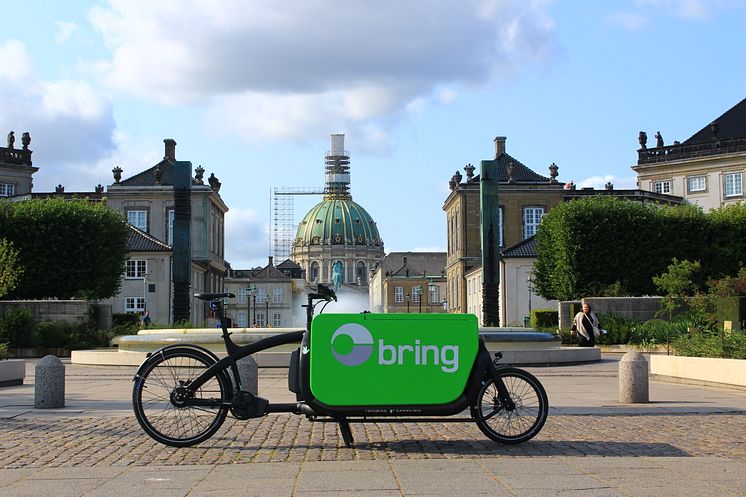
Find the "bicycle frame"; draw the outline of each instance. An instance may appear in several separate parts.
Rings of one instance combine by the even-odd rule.
[[[450,390],[443,390],[449,372],[442,364],[447,364],[444,358],[438,364],[434,358],[425,369],[415,367],[425,373],[426,387],[441,395],[442,403],[428,398],[423,403],[406,403],[425,397],[410,396],[408,392],[398,397],[398,402],[385,403],[385,397],[370,397],[367,389],[360,389],[364,394],[356,398],[372,401],[347,401],[352,398],[345,394],[359,384],[358,378],[368,378],[371,366],[377,375],[381,367],[394,362],[380,362],[385,347],[394,348],[380,340],[378,362],[368,361],[370,353],[355,365],[339,360],[339,355],[334,351],[336,363],[351,380],[333,384],[343,401],[335,403],[335,397],[326,396],[327,401],[320,400],[316,394],[324,394],[323,376],[314,369],[316,387],[312,388],[311,357],[316,357],[311,350],[312,325],[315,307],[322,301],[337,300],[332,291],[319,285],[319,293],[309,293],[306,308],[306,330],[289,332],[265,338],[244,346],[236,345],[226,327],[222,299],[232,294],[203,294],[198,297],[215,303],[216,316],[220,322],[227,355],[221,359],[205,348],[195,345],[170,345],[150,354],[135,374],[136,390],[149,375],[151,366],[180,354],[189,357],[189,349],[204,356],[205,369],[186,381],[176,382],[171,393],[171,403],[176,410],[189,407],[228,409],[237,419],[245,419],[283,412],[305,415],[313,421],[331,421],[339,424],[345,444],[351,447],[353,440],[349,423],[373,422],[476,421],[481,430],[491,438],[508,443],[518,443],[534,436],[543,425],[546,415],[547,404],[546,395],[538,381],[527,373],[497,362],[503,355],[497,352],[493,358],[480,337],[475,345],[468,333],[476,333],[470,322],[476,324],[473,317],[420,317],[419,324],[402,315],[325,315],[316,330],[317,354],[330,354],[328,345],[345,326],[360,326],[354,321],[365,323],[371,330],[365,332],[371,341],[371,333],[383,337],[409,326],[421,326],[410,328],[410,338],[424,331],[435,344],[442,333],[462,346],[462,358],[466,361],[453,377]],[[295,343],[300,345],[291,355],[288,376],[288,389],[296,394],[296,403],[273,403],[244,390],[237,362],[256,353],[278,346]],[[486,421],[499,412],[516,410],[517,406],[503,380],[503,375],[530,377],[531,386],[537,393],[541,412],[537,411],[536,431],[516,437],[517,442],[484,427]],[[399,366],[389,369],[389,382],[394,371],[394,381],[418,374],[409,372],[400,360],[407,349],[415,353],[411,346],[399,345]],[[224,387],[223,394],[218,398],[203,397],[197,394],[203,385],[216,378]],[[146,419],[142,406],[135,408],[139,423],[152,435],[153,430]],[[455,326],[461,323],[461,328],[443,328],[439,331],[429,327],[432,323]],[[331,368],[329,360],[318,358],[316,367]],[[494,392],[486,405],[484,394],[493,382]],[[358,366],[364,362],[365,366],[347,375],[348,366]],[[460,341],[455,338],[466,323],[467,330]],[[467,409],[471,409],[471,417],[455,417]],[[434,366],[437,372],[434,382],[428,369]],[[178,439],[169,439],[171,443],[178,444]],[[484,412],[485,407],[494,404],[492,408]],[[442,347],[441,352],[447,347],[459,348],[450,345]],[[353,338],[354,347],[360,346]],[[230,370],[233,378],[228,382]]]

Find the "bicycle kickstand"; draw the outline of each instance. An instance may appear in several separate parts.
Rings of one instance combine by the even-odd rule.
[[[339,418],[338,421],[340,431],[344,442],[346,447],[351,448],[354,444],[354,438],[351,431],[349,423],[346,418]]]

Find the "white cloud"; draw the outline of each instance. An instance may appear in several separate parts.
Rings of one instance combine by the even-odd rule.
[[[630,31],[637,31],[642,29],[648,25],[649,21],[648,17],[638,13],[626,12],[617,12],[606,17],[605,22],[619,26]]]
[[[55,25],[56,30],[54,38],[55,43],[61,44],[67,41],[76,33],[80,31],[80,27],[76,24],[71,22],[57,21]]]
[[[226,260],[230,262],[233,269],[247,269],[259,266],[266,267],[269,250],[268,242],[269,238],[269,227],[266,220],[261,219],[255,210],[233,207],[225,215],[225,234]]]
[[[15,40],[6,40],[0,44],[0,59],[5,61],[0,68],[0,97],[4,104],[0,119],[0,129],[16,131],[17,136],[26,131],[31,134],[31,150],[36,150],[33,157],[35,165],[60,168],[70,164],[94,163],[114,150],[113,135],[115,128],[111,103],[107,96],[95,90],[86,81],[70,80],[43,81],[35,74],[33,62],[28,55],[24,44]]]
[[[601,176],[594,176],[581,180],[576,183],[578,188],[592,187],[595,189],[605,189],[605,185],[609,182],[613,185],[614,189],[633,189],[637,188],[636,181],[636,177],[616,177],[613,175],[605,175]]]
[[[110,0],[107,6],[93,8],[88,18],[113,53],[109,59],[91,64],[113,89],[170,104],[195,103],[208,106],[211,124],[219,115],[227,115],[223,128],[250,137],[277,138],[304,138],[325,129],[380,127],[384,120],[400,118],[407,110],[421,108],[423,100],[442,104],[454,97],[445,87],[479,85],[511,77],[532,64],[545,62],[555,45],[552,21],[546,13],[546,2],[510,0],[461,0],[390,2],[307,0],[270,1],[204,0],[155,2],[142,0]]]

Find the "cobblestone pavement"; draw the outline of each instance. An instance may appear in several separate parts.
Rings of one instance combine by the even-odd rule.
[[[281,414],[248,421],[237,421],[230,418],[211,439],[196,447],[177,449],[158,444],[143,433],[133,417],[99,418],[44,418],[5,420],[0,424],[0,468],[79,467],[200,465],[231,464],[254,462],[298,462],[344,460],[458,459],[503,456],[580,456],[673,457],[714,456],[741,460],[746,454],[746,413],[699,415],[694,414],[617,416],[550,416],[542,432],[532,441],[516,446],[503,446],[486,439],[473,423],[422,422],[409,424],[377,423],[351,425],[357,445],[354,449],[345,448],[335,423],[313,423],[300,416]]]

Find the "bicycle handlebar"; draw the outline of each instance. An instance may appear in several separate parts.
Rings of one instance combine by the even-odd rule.
[[[332,289],[321,284],[318,284],[316,292],[308,294],[309,299],[317,299],[324,300],[328,302],[333,300],[337,302],[337,298],[335,293]]]

